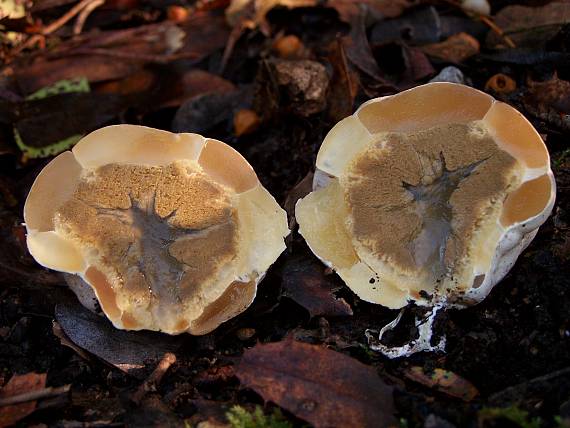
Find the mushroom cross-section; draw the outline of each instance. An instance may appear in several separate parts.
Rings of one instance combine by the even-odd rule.
[[[300,231],[311,249],[324,262],[332,268],[361,299],[399,309],[412,300],[424,305],[445,304],[465,305],[478,302],[485,298],[493,286],[506,275],[523,249],[528,245],[552,210],[555,198],[555,184],[546,147],[538,133],[518,111],[482,92],[466,86],[448,83],[431,83],[391,96],[367,101],[354,114],[337,123],[325,138],[317,156],[313,192],[296,203],[296,217]]]
[[[284,239],[289,233],[285,212],[261,184],[252,168],[240,154],[224,143],[195,134],[176,134],[135,125],[117,125],[100,129],[83,138],[71,151],[64,152],[50,162],[37,177],[27,198],[24,210],[28,248],[33,257],[43,266],[78,276],[78,280],[67,281],[83,303],[91,307],[90,297],[95,298],[104,313],[116,327],[131,330],[147,329],[172,333],[206,334],[246,309],[254,299],[258,282],[285,248]]]

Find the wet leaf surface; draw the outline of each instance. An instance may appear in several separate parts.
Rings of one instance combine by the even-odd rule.
[[[287,341],[257,346],[245,352],[235,373],[243,385],[254,390],[262,396],[265,400],[275,402],[300,418],[306,420],[316,427],[340,426],[349,427],[386,427],[395,422],[392,394],[392,388],[383,382],[374,369],[342,354],[321,347],[293,341]]]
[[[326,267],[308,258],[293,258],[288,261],[283,268],[282,276],[283,278],[283,295],[292,299],[306,309],[309,313],[311,317],[318,316],[332,317],[339,316],[349,316],[353,314],[351,307],[344,299],[338,298],[334,295],[334,291],[341,289],[342,285],[338,282],[338,278],[333,277],[331,274],[325,276],[325,271]]]
[[[137,377],[144,377],[149,368],[153,368],[166,352],[175,352],[180,346],[183,339],[179,337],[173,337],[151,332],[129,332],[115,329],[108,320],[91,312],[76,302],[72,304],[57,304],[55,312],[55,318],[68,338],[77,346],[95,355],[104,361],[127,373]]]

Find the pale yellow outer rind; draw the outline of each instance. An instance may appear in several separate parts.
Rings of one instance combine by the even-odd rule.
[[[335,269],[348,286],[363,300],[394,308],[405,306],[410,299],[422,304],[434,304],[424,299],[416,290],[405,289],[394,275],[380,275],[361,259],[371,258],[368,254],[357,255],[363,249],[349,236],[348,217],[339,182],[351,161],[373,141],[376,135],[387,132],[411,132],[449,123],[466,123],[480,120],[487,127],[499,146],[518,160],[524,170],[517,203],[505,204],[504,210],[520,209],[520,205],[533,206],[515,215],[504,212],[494,229],[477,238],[485,248],[477,248],[469,262],[474,266],[470,281],[457,289],[465,295],[453,295],[454,290],[442,290],[436,301],[458,305],[480,302],[511,268],[520,253],[530,243],[538,228],[550,214],[555,200],[555,182],[550,167],[549,156],[543,141],[527,119],[509,105],[496,101],[487,94],[463,85],[448,83],[430,83],[387,97],[374,99],[365,103],[352,115],[336,124],[326,137],[317,156],[314,191],[296,204],[296,217],[300,231],[311,249],[324,263]],[[547,176],[551,187],[542,185],[541,190],[545,194],[533,199],[534,204],[524,204],[525,197],[531,197],[530,192],[520,195],[525,182]],[[485,275],[482,283],[474,283],[478,275]],[[392,267],[385,265],[383,273],[393,272]],[[505,218],[517,219],[510,224],[503,224]],[[354,254],[357,259],[347,258],[345,254]],[[372,284],[370,280],[375,276],[379,279]],[[515,197],[517,188],[508,196]]]
[[[78,275],[81,280],[75,282],[72,288],[84,304],[96,297],[108,318],[116,327],[130,330],[153,329],[175,334],[187,331],[193,334],[206,334],[247,308],[254,299],[257,285],[269,267],[285,248],[284,239],[289,233],[286,213],[261,184],[248,162],[234,149],[219,141],[205,138],[197,134],[177,134],[145,127],[130,125],[116,125],[97,130],[85,137],[70,151],[63,153],[50,162],[36,178],[26,202],[24,212],[28,234],[28,247],[33,257],[43,266],[60,271]],[[56,231],[53,219],[58,208],[72,196],[82,173],[110,163],[121,163],[154,166],[166,165],[179,159],[195,162],[214,180],[235,192],[235,205],[238,211],[239,249],[233,262],[224,267],[201,300],[201,309],[187,311],[197,316],[184,320],[184,314],[174,314],[179,316],[156,326],[156,319],[164,319],[163,315],[146,313],[144,308],[135,309],[134,314],[126,310],[130,305],[128,297],[114,292],[109,277],[94,266],[91,253],[85,251]]]

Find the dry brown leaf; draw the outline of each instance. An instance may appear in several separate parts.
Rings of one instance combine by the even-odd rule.
[[[443,42],[427,45],[420,48],[423,52],[432,57],[445,61],[455,63],[459,63],[479,53],[480,49],[480,45],[477,39],[466,33],[459,33],[450,37]]]
[[[411,380],[438,391],[453,397],[459,398],[465,401],[472,401],[479,393],[477,389],[471,382],[450,371],[438,368],[434,369],[432,373],[426,373],[422,367],[415,366],[408,369],[404,372],[404,376]]]
[[[332,317],[337,316],[349,316],[353,314],[352,308],[344,299],[335,297],[334,291],[340,287],[334,284],[333,276],[325,276],[323,265],[305,257],[297,257],[287,261],[283,269],[283,294],[296,302],[307,310],[311,317],[318,316]]]
[[[44,373],[40,374],[34,373],[28,373],[23,375],[14,375],[4,387],[0,391],[0,399],[4,399],[9,397],[44,389],[47,375]],[[25,402],[0,407],[0,428],[6,427],[14,424],[32,413],[36,407],[36,401],[33,400]]]
[[[335,426],[349,428],[381,428],[395,424],[392,389],[379,378],[374,368],[365,365],[352,358],[325,348],[294,341],[284,341],[276,343],[261,344],[245,352],[235,372],[243,385],[254,390],[266,400],[275,403],[318,428]]]

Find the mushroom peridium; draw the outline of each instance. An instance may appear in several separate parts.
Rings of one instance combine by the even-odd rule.
[[[300,232],[315,255],[335,271],[361,299],[391,308],[400,308],[412,301],[425,306],[448,305],[463,306],[481,301],[512,267],[519,255],[535,236],[538,228],[550,214],[555,200],[555,183],[546,146],[532,125],[514,108],[468,86],[449,83],[429,83],[391,96],[369,100],[354,113],[336,124],[326,136],[318,153],[312,193],[297,202],[296,217]]]
[[[172,333],[206,334],[246,309],[254,299],[258,283],[285,248],[284,239],[289,233],[285,212],[259,181],[252,167],[237,151],[220,141],[188,133],[177,134],[136,125],[116,125],[97,130],[83,138],[73,149],[57,156],[38,175],[26,200],[24,211],[29,251],[39,264],[52,269],[77,275],[76,280],[67,281],[85,306],[92,307],[94,297],[105,314],[116,327],[129,330],[148,329]]]

